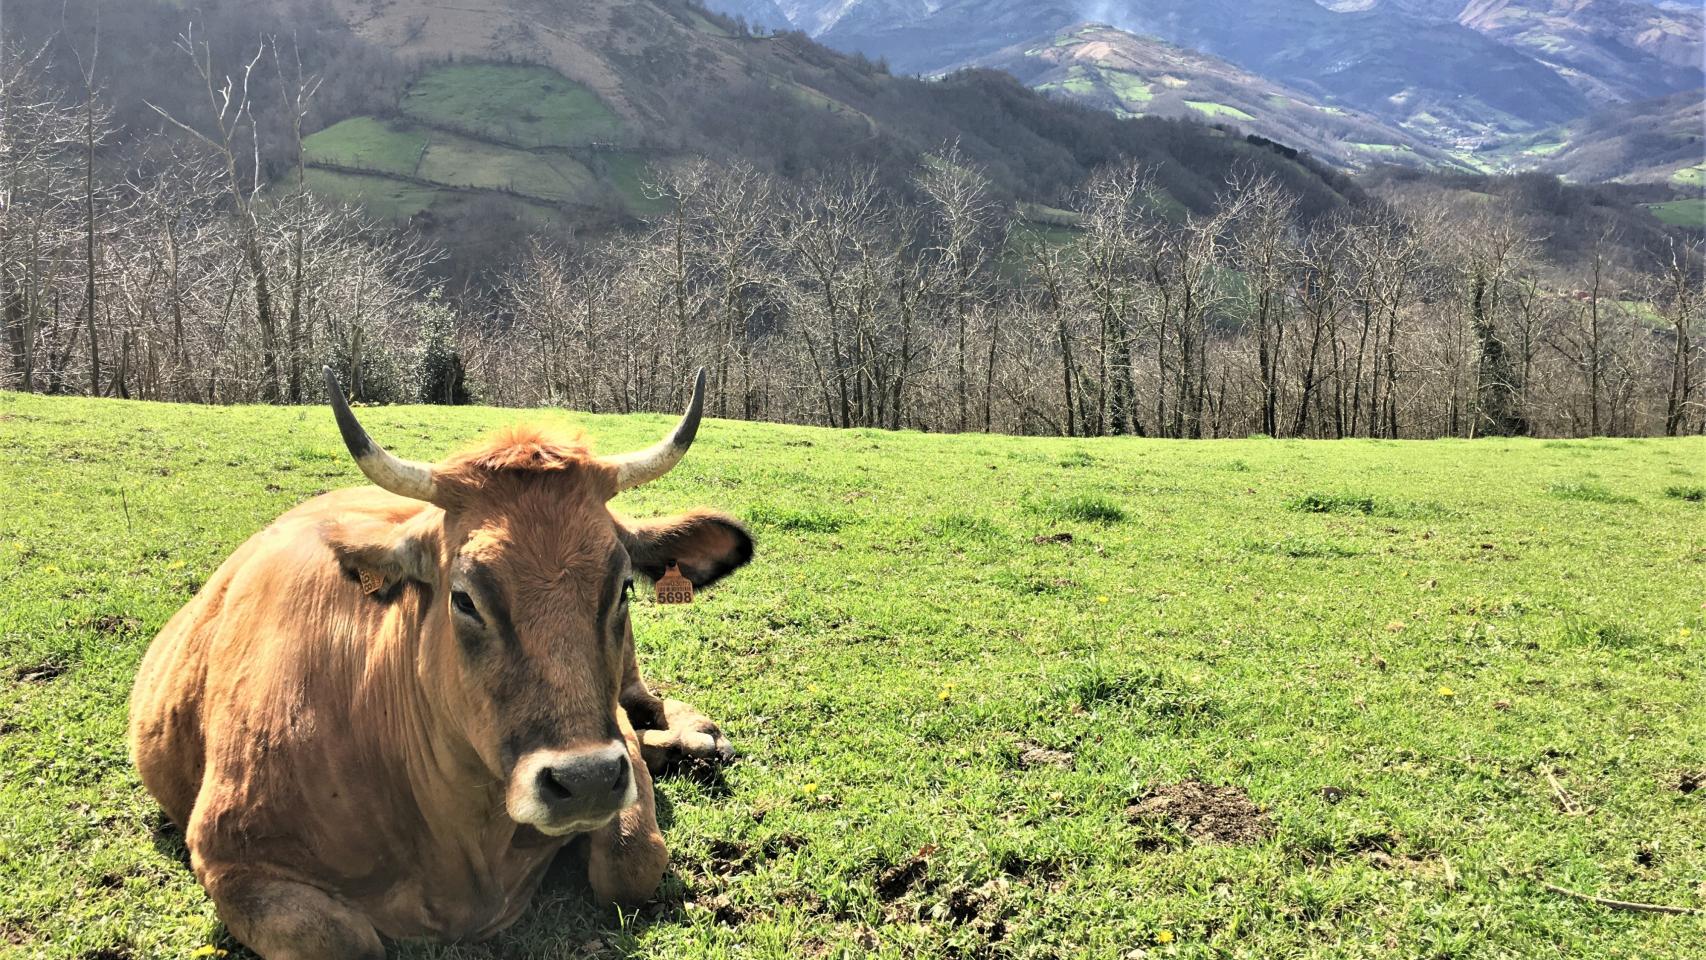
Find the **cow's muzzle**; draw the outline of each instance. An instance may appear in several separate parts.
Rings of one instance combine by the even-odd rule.
[[[512,777],[508,803],[511,818],[551,835],[563,835],[596,829],[636,801],[637,791],[634,772],[625,742],[618,741],[596,748],[572,751],[537,751],[521,759]]]

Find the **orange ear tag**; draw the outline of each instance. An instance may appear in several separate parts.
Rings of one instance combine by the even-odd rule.
[[[659,604],[692,604],[694,597],[692,583],[680,572],[675,561],[670,561],[666,571],[656,582],[656,599]]]
[[[385,586],[385,578],[378,574],[364,569],[358,571],[359,580],[365,595],[372,596],[382,591]]]

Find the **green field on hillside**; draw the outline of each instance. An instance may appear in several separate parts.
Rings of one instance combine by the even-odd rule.
[[[708,505],[745,519],[759,542],[755,563],[687,608],[636,603],[635,632],[651,680],[720,721],[743,754],[721,787],[675,778],[658,787],[673,869],[654,905],[621,915],[589,905],[580,864],[562,863],[518,925],[487,945],[394,947],[401,958],[714,957],[1698,957],[1706,918],[1615,911],[1546,890],[1543,882],[1618,900],[1706,906],[1706,440],[1372,442],[1071,440],[827,430],[711,421],[676,472],[616,504],[637,517]],[[239,956],[125,757],[125,704],[135,667],[151,637],[239,543],[305,497],[360,481],[326,409],[206,408],[0,393],[0,938],[0,955],[35,958],[190,958],[208,946]],[[585,426],[606,452],[653,442],[674,418],[400,407],[360,411],[375,437],[405,457],[438,458],[475,435],[526,417]]]
[[[1146,79],[1138,75],[1119,70],[1102,70],[1102,77],[1114,94],[1128,104],[1150,102],[1154,97],[1152,86]]]
[[[308,186],[318,195],[333,202],[361,206],[365,212],[373,216],[393,220],[409,219],[426,211],[443,198],[444,192],[433,188],[387,177],[347,173],[310,167],[306,172]]]
[[[1195,110],[1211,118],[1228,117],[1234,119],[1247,121],[1255,119],[1254,116],[1245,111],[1235,107],[1210,101],[1184,100],[1185,104]]]
[[[524,147],[575,147],[618,138],[622,129],[619,119],[592,91],[545,67],[508,64],[460,64],[431,69],[412,85],[400,105],[404,113],[430,125],[448,128]]]
[[[1646,205],[1660,221],[1671,225],[1706,229],[1706,198],[1686,198]]]
[[[1679,170],[1672,174],[1672,181],[1680,185],[1697,187],[1706,186],[1706,161]]]
[[[435,134],[423,160],[419,175],[435,182],[456,186],[506,190],[550,201],[569,201],[582,196],[595,180],[590,171],[575,158],[561,151],[526,151],[507,149],[477,140]]]
[[[371,117],[354,117],[332,125],[307,137],[303,142],[305,159],[311,164],[318,163],[404,176],[416,176],[424,152],[428,145],[429,132],[412,124],[391,122]]]

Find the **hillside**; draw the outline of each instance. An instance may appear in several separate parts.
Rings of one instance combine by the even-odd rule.
[[[1586,111],[1586,99],[1558,75],[1530,58],[1455,23],[1425,22],[1379,9],[1338,14],[1307,0],[1198,0],[1170,3],[1102,5],[1103,19],[1121,28],[1215,54],[1253,72],[1312,92],[1330,102],[1360,108],[1390,121],[1408,123],[1440,141],[1502,134],[1564,121]],[[829,44],[889,57],[897,69],[935,70],[1079,20],[1083,4],[1064,0],[952,0],[928,18],[903,27],[856,29],[845,20],[823,35]]]
[[[1359,12],[1381,7],[1426,20],[1456,22],[1545,62],[1591,97],[1609,100],[1638,100],[1684,86],[1698,85],[1702,65],[1703,15],[1698,3],[1643,0],[1317,0],[1322,6],[1341,12]]]
[[[429,215],[478,191],[519,204],[533,216],[573,207],[579,217],[644,213],[650,208],[642,187],[649,168],[692,153],[743,160],[784,177],[799,177],[850,162],[876,165],[890,182],[904,182],[920,154],[956,140],[1010,198],[1045,204],[1058,202],[1096,166],[1123,153],[1166,165],[1165,186],[1187,209],[1202,209],[1233,164],[1245,162],[1269,169],[1306,196],[1306,208],[1319,211],[1339,204],[1343,187],[1283,156],[1206,127],[1153,120],[1127,124],[1100,112],[1051,102],[992,72],[971,72],[939,84],[888,75],[868,62],[832,52],[797,33],[755,37],[683,0],[573,0],[543,8],[518,0],[468,0],[455,6],[397,3],[377,8],[359,0],[337,0],[357,37],[427,67],[406,89],[392,112],[336,119],[308,141],[317,184],[335,195],[361,197],[393,216]]]
[[[1632,0],[1137,0],[951,0],[903,3],[886,0],[827,0],[792,4],[793,23],[838,48],[884,57],[899,71],[941,72],[1065,30],[1088,18],[1227,61],[1265,81],[1295,90],[1326,106],[1359,111],[1472,165],[1538,165],[1545,157],[1508,148],[1511,143],[1583,117],[1597,105],[1702,90],[1700,14],[1684,5],[1661,5]]]
[[[565,855],[519,923],[487,944],[393,944],[396,960],[1008,957],[1164,957],[1429,956],[1451,942],[1469,957],[1621,956],[1685,960],[1706,935],[1706,918],[1609,912],[1547,891],[1540,880],[1639,901],[1696,907],[1706,859],[1701,808],[1702,541],[1704,440],[1393,442],[1068,440],[831,430],[707,420],[689,457],[667,479],[619,498],[622,511],[645,518],[705,505],[748,523],[759,545],[754,564],[684,607],[633,600],[633,628],[647,678],[720,722],[742,757],[718,777],[665,777],[657,784],[672,873],[653,903],[619,914],[591,902],[582,861]],[[139,784],[125,750],[126,697],[148,641],[239,544],[297,502],[362,482],[324,408],[207,407],[0,393],[7,509],[0,511],[0,850],[0,953],[39,960],[243,957],[184,861],[182,840]],[[671,418],[403,406],[361,411],[374,436],[402,456],[437,459],[500,426],[526,420],[586,427],[603,451],[651,443]],[[1594,808],[1591,817],[1560,813],[1559,790]]]
[[[1697,190],[1703,187],[1700,171],[1706,164],[1706,104],[1699,93],[1684,93],[1665,98],[1603,108],[1567,126],[1558,139],[1559,145],[1546,159],[1540,168],[1578,182],[1614,180],[1644,183],[1666,183]]]
[[[1033,88],[1125,116],[1180,117],[1227,125],[1307,152],[1343,168],[1357,168],[1374,161],[1412,165],[1450,165],[1452,158],[1407,132],[1361,112],[1323,104],[1309,93],[1261,78],[1220,59],[1188,50],[1152,37],[1142,37],[1102,24],[1081,24],[973,61],[976,66],[1005,70]]]
[[[1158,169],[1162,187],[1183,210],[1205,210],[1236,165],[1271,173],[1301,197],[1306,217],[1341,208],[1356,188],[1317,163],[1206,125],[1156,117],[1131,120],[1050,99],[995,71],[973,70],[938,83],[891,74],[879,64],[821,46],[799,32],[756,34],[687,0],[467,0],[452,5],[415,0],[286,0],[259,10],[244,0],[201,0],[191,13],[175,0],[138,0],[96,18],[102,0],[69,0],[63,17],[57,3],[8,7],[5,26],[15,43],[48,48],[55,76],[70,103],[82,96],[75,66],[100,37],[96,84],[113,105],[112,163],[130,164],[175,129],[162,123],[155,106],[201,130],[211,130],[212,113],[179,40],[187,29],[211,51],[215,77],[239,76],[265,37],[293,38],[306,74],[325,78],[303,124],[309,181],[325,197],[360,203],[370,214],[409,224],[452,254],[446,268],[457,284],[514,260],[533,234],[596,239],[658,209],[647,182],[690,156],[745,163],[792,184],[852,165],[873,167],[883,186],[908,191],[922,156],[953,142],[989,176],[999,199],[1031,209],[1061,205],[1093,169],[1128,156]],[[284,180],[295,166],[295,141],[278,97],[278,63],[292,54],[287,40],[279,58],[269,48],[257,65],[254,122],[263,179]]]
[[[1596,103],[1648,99],[1657,93],[1701,86],[1702,52],[1702,10],[1665,9],[1640,0],[1470,0],[1456,18],[1458,23],[1512,47],[1525,51],[1552,68]]]

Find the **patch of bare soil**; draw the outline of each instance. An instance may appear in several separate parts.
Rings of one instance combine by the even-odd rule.
[[[906,894],[925,876],[928,870],[928,859],[937,849],[935,844],[927,844],[911,857],[901,863],[884,868],[876,877],[874,887],[876,895],[885,902],[891,902]]]
[[[1206,784],[1196,780],[1187,780],[1176,784],[1166,784],[1153,787],[1126,808],[1127,819],[1134,822],[1162,822],[1198,842],[1240,844],[1260,841],[1271,834],[1273,826],[1267,811],[1255,805],[1239,787]]]
[[[1021,767],[1030,768],[1042,766],[1071,767],[1075,758],[1071,752],[1053,749],[1033,744],[1020,744],[1025,748],[1018,758]]]
[[[20,683],[45,683],[53,681],[66,673],[68,669],[67,664],[51,661],[34,665],[21,667],[16,670],[14,676]]]
[[[1683,794],[1692,794],[1706,786],[1706,770],[1683,770],[1676,773],[1669,784],[1677,791]]]

